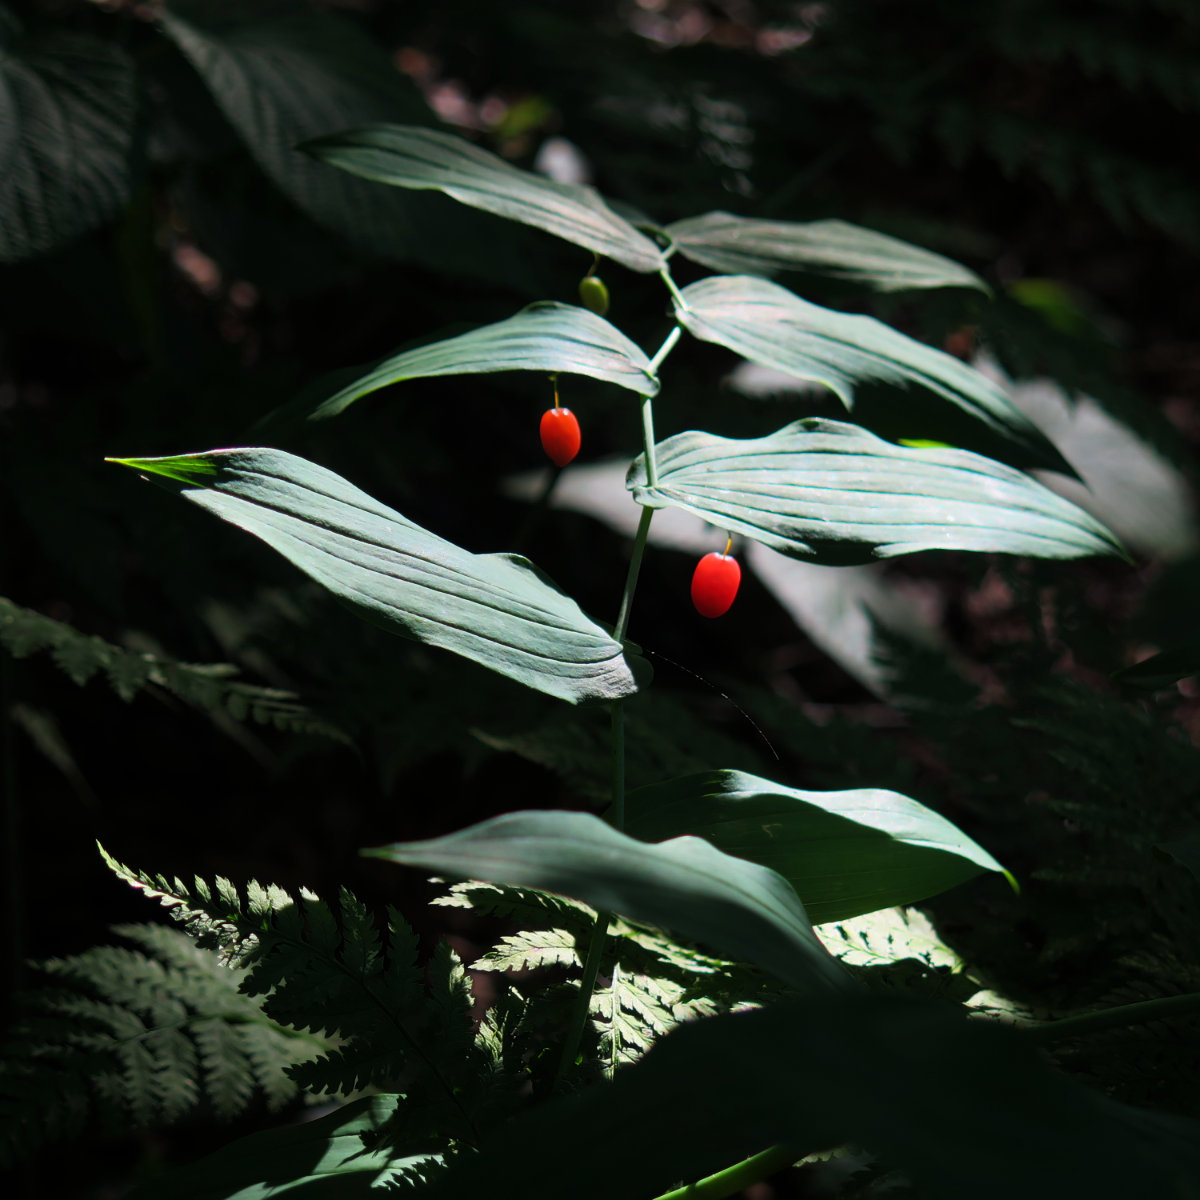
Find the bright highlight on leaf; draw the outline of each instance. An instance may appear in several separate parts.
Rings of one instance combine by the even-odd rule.
[[[265,541],[363,617],[389,631],[444,648],[545,693],[574,703],[589,699],[613,699],[636,691],[633,673],[618,644],[525,559],[505,554],[476,555],[432,534],[319,465],[276,449],[226,449],[178,457],[112,460],[164,478],[186,498]]]
[[[699,432],[678,434],[657,446],[658,485],[648,487],[643,457],[632,465],[626,483],[638,502],[649,507],[678,506],[723,529],[750,537],[784,554],[829,565],[843,565],[931,549],[989,551],[1052,558],[1071,558],[1092,555],[1125,556],[1117,539],[1094,518],[1019,471],[966,450],[906,448],[886,442],[854,425],[808,417],[761,439],[733,440]]]
[[[585,375],[650,397],[658,392],[659,383],[644,352],[609,322],[579,307],[550,302],[533,304],[509,319],[486,326],[466,334],[387,357],[371,367],[338,372],[313,384],[280,411],[320,419],[338,415],[360,397],[409,379],[518,370]]]
[[[697,338],[727,347],[751,361],[830,388],[852,410],[857,386],[870,383],[916,388],[936,396],[981,423],[991,434],[1019,451],[1034,465],[1070,470],[1056,449],[993,381],[949,355],[912,339],[870,317],[841,313],[809,303],[777,284],[746,276],[716,276],[684,287],[675,308],[679,322]],[[897,405],[904,406],[905,398],[897,397]]]
[[[651,841],[688,834],[702,838],[720,850],[778,871],[797,891],[812,921],[818,925],[928,898],[985,871],[1008,874],[990,854],[943,817],[906,796],[880,788],[825,792],[797,790],[747,773],[725,770],[690,775],[631,791],[626,797],[626,829],[632,836]]]
[[[657,271],[664,260],[656,244],[615,213],[593,189],[559,182],[518,169],[490,153],[455,136],[416,126],[373,124],[307,142],[302,148],[314,157],[362,177],[404,188],[440,190],[457,201],[543,230],[645,274]]]
[[[803,223],[749,219],[722,212],[714,212],[672,223],[664,230],[683,256],[723,273],[768,276],[792,269],[857,282],[881,291],[900,291],[925,288],[966,287],[989,293],[987,285],[976,275],[952,260],[892,237],[839,220],[822,220]]]

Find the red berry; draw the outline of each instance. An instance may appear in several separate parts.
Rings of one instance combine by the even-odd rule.
[[[731,556],[712,551],[703,557],[696,566],[691,583],[691,597],[696,610],[705,618],[716,618],[726,613],[734,602],[740,584],[741,572],[738,562]]]
[[[540,424],[540,437],[543,448],[550,460],[558,467],[563,468],[574,459],[578,453],[581,445],[581,432],[577,417],[567,408],[555,407],[543,413]]]

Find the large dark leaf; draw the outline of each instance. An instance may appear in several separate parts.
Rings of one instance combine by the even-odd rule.
[[[750,219],[719,211],[672,223],[665,230],[679,250],[687,258],[724,273],[769,276],[788,270],[797,270],[849,280],[884,292],[925,288],[964,287],[990,291],[977,275],[947,258],[886,235],[839,220],[823,220],[804,223]]]
[[[127,203],[130,192],[137,96],[133,66],[116,42],[57,30],[20,39],[0,53],[0,262],[16,262],[45,253],[114,218]]]
[[[391,356],[312,406],[311,388],[297,403],[307,409],[312,420],[338,415],[357,399],[394,383],[423,377],[519,370],[580,374],[610,382],[648,396],[656,394],[659,385],[642,350],[606,320],[583,309],[549,301],[530,306],[513,317],[457,337]]]
[[[626,803],[626,832],[651,842],[681,835],[699,836],[726,853],[774,869],[794,886],[814,924],[842,920],[888,907],[924,899],[984,871],[1004,871],[994,858],[946,819],[904,795],[881,789],[823,792],[799,791],[749,774],[725,770],[691,775],[629,792]]]
[[[520,1181],[521,1200],[608,1200],[618,1179],[622,1198],[648,1200],[683,1179],[697,1179],[777,1143],[788,1143],[800,1155],[846,1143],[863,1148],[908,1173],[923,1200],[1061,1200],[1064,1196],[1103,1200],[1128,1200],[1133,1196],[1189,1200],[1200,1181],[1200,1127],[1192,1121],[1117,1105],[1053,1070],[1013,1030],[965,1017],[952,1006],[894,996],[815,997],[687,1024],[665,1036],[645,1057],[606,1082],[505,1124],[482,1154],[452,1169],[428,1190],[428,1200],[475,1200],[516,1163],[537,1163]]]
[[[339,1200],[380,1194],[372,1187],[397,1174],[405,1166],[437,1161],[434,1155],[397,1156],[387,1142],[379,1143],[378,1138],[404,1098],[396,1095],[376,1095],[347,1105],[322,1118],[243,1137],[171,1176],[168,1184],[159,1180],[133,1192],[129,1200],[155,1200],[167,1194],[175,1200],[258,1200],[286,1196]]]
[[[200,506],[264,540],[362,616],[389,631],[444,648],[545,693],[573,702],[621,697],[636,690],[633,673],[618,644],[525,559],[504,554],[475,555],[421,528],[328,470],[299,457],[274,449],[229,449],[176,457],[112,460],[146,472]]]
[[[300,142],[369,121],[433,119],[420,95],[382,50],[349,22],[329,12],[311,11],[305,4],[220,6],[204,0],[173,0],[162,20],[162,29],[188,59],[262,171],[304,214],[368,252],[426,263],[465,274],[494,278],[529,288],[527,265],[516,256],[514,243],[496,239],[488,221],[457,212],[452,227],[436,201],[374,186],[341,172],[329,170],[296,148]]]
[[[561,183],[515,168],[489,152],[451,135],[420,127],[376,124],[309,141],[303,148],[315,157],[359,176],[403,188],[438,190],[467,205],[536,227],[641,272],[657,272],[663,260],[657,245],[614,212],[592,188]]]
[[[657,447],[658,486],[647,485],[644,455],[631,466],[627,484],[641,505],[681,507],[730,532],[744,534],[782,553],[836,566],[930,549],[989,551],[1053,558],[1125,554],[1114,536],[1091,516],[1013,468],[967,451],[896,446],[852,425],[808,417],[761,439],[731,440],[696,431],[676,435]]]
[[[575,812],[512,812],[438,839],[398,844],[366,852],[373,856],[458,877],[543,890],[575,898],[597,908],[680,933],[730,958],[756,963],[802,991],[851,988],[850,979],[822,947],[792,887],[774,871],[724,854],[698,838],[678,838],[653,846],[620,833],[594,815]]]
[[[881,384],[914,388],[937,397],[973,418],[992,436],[1028,458],[1030,464],[1071,471],[1056,449],[993,381],[949,355],[914,340],[870,317],[837,312],[805,301],[779,285],[749,276],[716,276],[684,287],[676,307],[678,321],[699,339],[720,344],[757,363],[832,389],[851,410],[858,385]],[[924,426],[914,419],[912,437]],[[896,396],[897,406],[909,402],[905,396]]]

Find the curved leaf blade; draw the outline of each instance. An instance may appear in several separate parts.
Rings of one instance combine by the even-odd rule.
[[[761,439],[733,440],[693,431],[677,435],[657,446],[658,485],[648,486],[643,455],[633,463],[626,482],[638,503],[651,507],[678,506],[732,533],[740,533],[787,555],[830,565],[846,565],[930,549],[989,551],[1052,558],[1072,558],[1096,554],[1127,557],[1116,538],[1090,515],[1017,470],[968,451],[897,446],[849,424],[808,417]]]
[[[1194,639],[1163,651],[1113,673],[1112,678],[1115,682],[1130,689],[1150,692],[1165,690],[1181,680],[1200,674],[1200,640]]]
[[[990,289],[977,275],[954,261],[890,236],[836,219],[801,222],[750,219],[719,211],[669,224],[664,230],[683,256],[720,272],[770,277],[782,271],[797,270],[838,278],[886,292],[952,287],[973,288],[990,295]]]
[[[984,871],[1004,872],[999,862],[947,820],[902,794],[882,789],[817,792],[802,791],[738,771],[722,770],[691,775],[631,791],[626,798],[626,830],[632,836],[652,842],[685,834],[701,838],[728,854],[778,871],[794,887],[813,923],[818,925],[928,898]]]
[[[113,219],[128,201],[131,185],[138,82],[130,59],[113,41],[57,30],[20,39],[0,57],[0,262],[19,262],[49,251]]]
[[[1055,1200],[1070,1195],[1097,1200],[1126,1200],[1130,1195],[1188,1197],[1200,1172],[1200,1125],[1191,1119],[1129,1107],[1086,1087],[1043,1061],[1025,1035],[983,1019],[968,1020],[953,1004],[888,995],[811,996],[687,1023],[660,1038],[645,1057],[603,1082],[515,1117],[479,1155],[462,1159],[430,1187],[426,1200],[474,1200],[517,1162],[539,1164],[522,1182],[521,1200],[608,1200],[616,1177],[625,1195],[650,1197],[740,1162],[752,1147],[791,1146],[795,1157],[845,1143],[861,1146],[910,1178],[916,1194],[928,1200]]]
[[[852,410],[857,386],[867,384],[914,387],[937,396],[983,425],[989,434],[1028,456],[1032,464],[1070,471],[1070,467],[1032,421],[1016,408],[994,382],[951,356],[910,338],[871,317],[836,312],[803,300],[778,284],[747,276],[716,276],[693,283],[682,290],[682,304],[676,301],[677,320],[697,338],[724,346],[754,362],[830,388]]]
[[[851,987],[849,979],[823,949],[793,888],[774,871],[727,855],[697,838],[680,837],[654,846],[619,833],[593,814],[557,811],[508,813],[438,839],[380,847],[363,853],[413,867],[506,885],[532,887],[581,900],[597,909],[673,930],[734,959],[756,963],[802,991]]]
[[[422,127],[375,123],[307,141],[301,148],[315,158],[364,178],[402,188],[439,190],[459,202],[545,231],[643,273],[656,272],[662,264],[662,255],[656,244],[613,211],[592,188],[561,183],[518,169],[489,152],[451,135]]]
[[[266,542],[364,618],[396,634],[441,647],[542,692],[575,703],[589,699],[613,699],[636,691],[632,670],[619,645],[525,559],[503,554],[477,555],[430,533],[323,467],[279,450],[248,448],[162,458],[109,460],[149,473],[191,501]]]
[[[385,387],[414,378],[519,370],[580,374],[621,386],[644,396],[656,395],[659,385],[648,359],[639,347],[606,320],[581,308],[554,302],[534,303],[513,317],[466,334],[388,357],[317,404],[308,419],[324,419],[341,413],[357,399]],[[301,398],[307,408],[307,394]]]

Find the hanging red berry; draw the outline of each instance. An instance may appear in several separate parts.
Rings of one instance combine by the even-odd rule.
[[[696,610],[707,619],[723,616],[733,604],[740,586],[741,570],[737,561],[727,553],[729,547],[727,543],[726,553],[711,552],[703,557],[696,565],[691,584],[691,598]]]
[[[552,462],[559,468],[564,467],[574,459],[578,453],[581,445],[581,432],[578,420],[569,409],[557,406],[543,413],[540,424],[540,436],[543,449]]]

